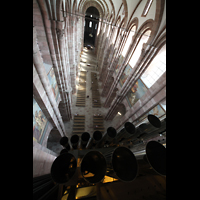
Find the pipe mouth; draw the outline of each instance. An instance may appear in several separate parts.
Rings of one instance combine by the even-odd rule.
[[[115,128],[111,127],[108,127],[107,131],[107,135],[108,133],[109,137],[114,138],[115,137],[117,133]]]
[[[60,139],[60,144],[63,146],[68,143],[68,137],[65,136]]]
[[[72,144],[77,143],[78,143],[79,139],[79,136],[78,135],[75,135],[71,136],[71,140],[70,138],[71,143],[74,143]]]
[[[101,140],[102,136],[102,133],[99,131],[95,131],[93,134],[93,138],[97,141]]]
[[[156,115],[149,114],[148,116],[148,120],[154,127],[159,128],[161,127],[161,122],[158,117],[154,116]]]
[[[60,155],[59,155],[54,161],[51,167],[51,174],[52,178],[56,183],[63,184],[69,181],[75,173],[77,167],[77,163],[76,159],[72,154],[68,153],[64,153]]]
[[[134,155],[128,148],[124,147],[117,147],[113,153],[112,158],[112,163],[113,169],[115,172],[118,178],[123,181],[128,182],[132,181],[136,178],[138,169],[138,166],[136,158]]]
[[[81,173],[83,177],[87,182],[92,183],[97,183],[101,181],[104,177],[106,172],[106,161],[103,155],[98,151],[89,151],[83,158],[81,164]]]
[[[91,135],[87,132],[83,132],[85,133],[82,133],[81,138],[82,141],[87,142],[89,140],[90,136]]]
[[[128,122],[126,122],[124,126],[126,131],[131,134],[134,134],[135,132],[135,127],[132,123]]]
[[[146,148],[146,156],[149,163],[155,171],[161,175],[166,175],[166,149],[163,145],[156,141],[151,141],[147,143]]]

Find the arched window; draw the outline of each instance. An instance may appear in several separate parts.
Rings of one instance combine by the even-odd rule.
[[[144,32],[142,36],[142,37],[137,38],[138,41],[139,39],[139,43],[137,40],[138,44],[136,46],[131,58],[129,61],[129,64],[133,69],[135,65],[138,60],[139,56],[140,57],[143,44],[147,42],[151,33],[151,30],[148,30]]]
[[[122,54],[125,58],[125,56],[130,45],[132,40],[133,35],[135,34],[136,26],[134,25],[131,30],[128,37],[122,52]]]
[[[166,70],[166,45],[164,45],[160,50],[153,60],[150,64],[149,66],[144,72],[141,77],[142,80],[149,89],[162,75]]]
[[[166,45],[164,45],[159,51],[158,53],[148,67],[142,75],[141,78],[142,80],[149,89],[160,77],[166,70]]]

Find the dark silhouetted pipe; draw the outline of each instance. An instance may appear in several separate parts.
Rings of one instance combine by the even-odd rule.
[[[90,134],[88,132],[84,132],[83,134],[82,132],[81,139],[81,147],[82,149],[85,148],[90,138]]]
[[[140,173],[154,173],[150,171],[154,171],[157,175],[158,174],[165,176],[166,174],[166,149],[163,144],[160,143],[156,141],[149,141],[146,146],[142,144],[141,147],[145,146],[143,147],[146,147],[142,149],[142,148],[138,151],[139,150],[134,150],[134,148],[129,149],[135,154],[139,165],[140,171]],[[151,166],[153,170],[150,169]],[[148,160],[148,164],[147,162]]]
[[[149,163],[155,171],[161,175],[166,175],[166,149],[163,145],[158,142],[154,141],[151,141],[147,143],[146,148],[146,157]]]
[[[86,147],[86,149],[90,149],[93,145],[93,147],[97,145],[96,144],[102,139],[102,133],[99,131],[94,131],[93,136],[89,141]]]
[[[141,140],[142,137],[145,141],[147,138],[151,138],[156,136],[157,134],[161,134],[166,131],[166,117],[164,120],[160,121],[160,119],[153,115],[148,115],[148,123],[143,123],[139,125],[136,129],[137,130],[135,136],[132,137],[125,141],[134,141],[134,143],[136,143]]]
[[[84,179],[90,183],[97,183],[101,181],[104,177],[106,172],[106,161],[102,153],[98,151],[91,151],[87,153],[86,153],[84,157],[82,159],[80,167],[81,167],[81,173]]]
[[[120,131],[117,133],[117,135],[111,144],[111,146],[115,144],[117,144],[125,139],[132,137],[135,133],[136,131],[135,127],[132,123],[128,122],[127,122],[124,124],[124,128]]]
[[[101,140],[97,143],[96,147],[103,147],[104,144],[110,144],[113,140],[115,137],[117,133],[115,128],[111,127],[108,127],[106,133],[105,132]]]
[[[70,147],[68,141],[68,137],[65,136],[60,139],[60,144],[67,149],[70,150]]]
[[[110,171],[109,174],[110,175],[112,176],[113,171],[114,172],[114,176],[121,180],[122,181],[127,182],[132,181],[136,178],[138,169],[138,166],[137,161],[134,155],[128,148],[124,147],[118,147],[111,150],[105,154],[104,155],[108,164],[108,169],[106,170]]]
[[[62,184],[66,183],[72,178],[75,173],[77,166],[77,162],[75,158],[72,154],[68,153],[64,153],[60,155],[54,160],[54,161],[51,167],[51,175],[53,180],[57,183]]]
[[[79,136],[77,135],[73,135],[73,137],[72,135],[70,139],[73,149],[77,149],[79,140]]]
[[[159,118],[154,115],[149,114],[147,117],[148,121],[148,123],[144,123],[139,126],[140,131],[143,133],[144,133],[144,132],[148,134],[149,133],[150,133],[155,130],[158,130],[161,126],[161,122]]]

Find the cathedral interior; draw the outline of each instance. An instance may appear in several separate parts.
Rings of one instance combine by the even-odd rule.
[[[33,200],[120,200],[124,199],[128,200],[137,199],[159,200],[166,199],[166,0],[33,0]]]

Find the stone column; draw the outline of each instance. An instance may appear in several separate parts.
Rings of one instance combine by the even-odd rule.
[[[39,51],[36,39],[36,31],[34,27],[33,28],[33,63],[38,74],[45,91],[48,98],[53,109],[55,115],[58,121],[58,123],[60,127],[58,127],[58,130],[60,130],[60,133],[62,136],[65,135],[65,130],[61,115],[60,114],[56,100],[52,92],[51,86],[49,82],[49,80],[47,76],[46,71],[44,67],[42,58]]]

